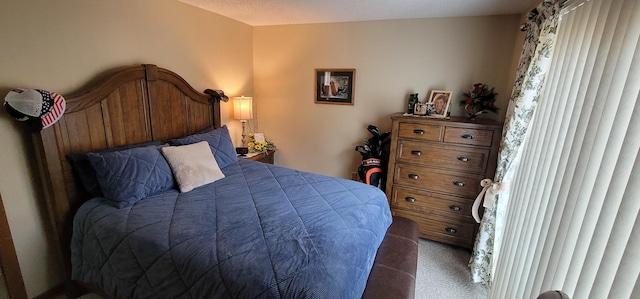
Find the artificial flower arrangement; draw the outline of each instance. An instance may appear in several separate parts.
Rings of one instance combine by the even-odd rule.
[[[486,84],[481,83],[473,84],[473,89],[469,89],[467,92],[463,93],[464,99],[460,101],[460,105],[465,107],[465,111],[469,114],[469,118],[474,118],[478,115],[490,111],[495,113],[499,110],[495,105],[496,97],[498,94],[493,87],[489,88]]]
[[[256,134],[252,133],[249,133],[246,138],[247,139],[246,144],[248,148],[250,153],[259,153],[264,152],[268,150],[276,150],[276,146],[271,141],[264,139],[264,135],[260,134],[263,138],[258,138],[261,140],[256,141]]]

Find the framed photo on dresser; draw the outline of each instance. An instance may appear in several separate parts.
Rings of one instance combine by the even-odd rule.
[[[428,104],[432,105],[432,111],[429,111],[429,117],[436,118],[446,118],[448,114],[450,107],[450,103],[452,92],[443,90],[432,90],[429,97]]]

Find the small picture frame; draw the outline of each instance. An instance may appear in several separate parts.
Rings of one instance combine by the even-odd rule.
[[[416,115],[423,116],[428,114],[428,104],[426,103],[416,103],[414,107],[414,113],[412,114]]]
[[[452,92],[443,90],[432,90],[429,97],[428,104],[432,105],[429,110],[429,117],[438,118],[446,118],[448,114],[450,107],[450,103]]]
[[[354,105],[355,75],[355,69],[315,69],[315,103],[320,104]]]
[[[266,137],[265,139],[264,133],[254,133],[254,138],[255,142],[266,142]]]

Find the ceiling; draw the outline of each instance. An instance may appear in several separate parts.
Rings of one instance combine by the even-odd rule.
[[[540,0],[178,0],[180,1],[239,21],[254,26],[317,23],[326,23],[360,21],[424,18],[498,15],[521,14],[533,8]]]

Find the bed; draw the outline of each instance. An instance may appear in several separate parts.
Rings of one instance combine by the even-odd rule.
[[[140,65],[115,69],[100,77],[76,95],[68,96],[66,113],[54,126],[33,134],[49,209],[65,271],[67,294],[73,297],[87,288],[117,298],[413,298],[417,252],[417,225],[409,220],[391,215],[385,194],[376,188],[360,183],[237,158],[227,130],[220,122],[220,92],[210,89],[201,94],[177,74],[154,65]],[[182,190],[185,185],[164,160],[169,150],[203,145],[212,156],[221,176],[213,182]],[[102,194],[94,192],[84,179],[89,175],[78,171],[78,165],[88,161],[94,169]]]

